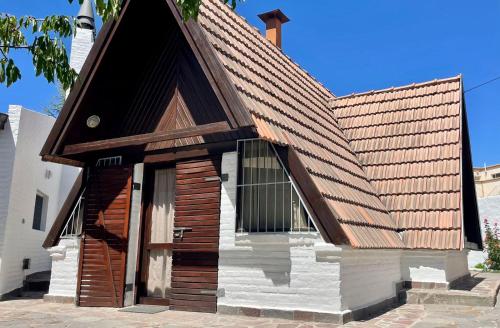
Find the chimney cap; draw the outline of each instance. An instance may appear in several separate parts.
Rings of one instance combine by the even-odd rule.
[[[94,13],[92,5],[90,0],[84,0],[82,4],[81,5],[77,18],[77,24],[79,27],[93,30],[95,28],[94,17]]]
[[[258,16],[262,21],[266,23],[268,21],[273,18],[278,18],[278,19],[282,24],[285,23],[289,22],[290,20],[280,9],[277,9],[264,13],[258,15]]]

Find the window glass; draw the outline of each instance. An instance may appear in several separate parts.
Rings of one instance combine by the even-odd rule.
[[[32,229],[37,230],[45,231],[46,219],[46,199],[43,195],[37,194],[35,200]]]
[[[238,206],[236,232],[286,232],[290,231],[305,232],[316,231],[306,210],[295,188],[277,156],[273,147],[264,140],[253,140],[238,141],[239,157],[238,190]]]

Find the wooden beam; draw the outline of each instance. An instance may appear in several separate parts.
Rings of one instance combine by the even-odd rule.
[[[318,188],[316,186],[310,174],[300,160],[296,150],[290,146],[288,149],[288,163],[291,173],[315,215],[317,225],[320,232],[325,239],[325,241],[338,245],[351,245],[342,228],[332,212]]]
[[[61,164],[83,168],[85,165],[84,163],[79,161],[65,158],[51,155],[43,155],[42,157],[42,161],[52,162],[54,163]]]
[[[64,147],[63,155],[69,155],[94,151],[111,149],[129,146],[134,146],[143,145],[148,143],[172,140],[182,138],[201,136],[210,134],[226,132],[230,132],[231,129],[226,121],[220,121],[222,122],[211,123],[187,128],[168,131],[163,131],[137,135],[117,138],[70,145]]]
[[[195,158],[197,157],[208,156],[236,150],[236,141],[225,141],[227,142],[222,142],[210,144],[202,144],[187,146],[180,148],[174,148],[162,151],[163,152],[146,154],[142,160],[143,163],[148,164],[163,163],[175,161],[182,159]]]

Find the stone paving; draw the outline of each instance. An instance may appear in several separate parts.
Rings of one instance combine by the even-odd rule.
[[[122,328],[137,327],[164,327],[179,328],[216,327],[223,328],[227,327],[284,328],[363,327],[397,328],[402,327],[428,328],[447,327],[471,327],[475,328],[490,327],[500,327],[500,301],[495,308],[475,306],[422,304],[407,304],[391,309],[384,313],[364,321],[351,322],[343,326],[325,323],[320,323],[292,321],[282,319],[262,318],[174,311],[168,311],[155,314],[147,314],[123,312],[110,308],[84,308],[76,307],[70,304],[60,304],[44,302],[39,294],[32,294],[31,297],[21,298],[0,302],[0,327],[61,327],[74,328],[101,327],[105,328],[118,327]]]
[[[496,302],[496,298],[500,287],[500,275],[495,273],[472,272],[470,278],[462,281],[456,286],[448,290],[440,289],[424,289],[412,288],[406,292],[406,303],[413,304],[442,304],[459,305],[482,306],[494,306]]]
[[[332,324],[303,322],[278,319],[258,318],[212,314],[170,311],[154,314],[146,314],[119,312],[115,309],[105,308],[79,308],[72,305],[64,304],[47,303],[39,299],[17,299],[0,303],[0,327],[64,327],[73,328],[102,327],[106,328],[115,327],[127,328],[132,327],[169,327],[173,328],[204,327],[240,327],[303,328],[340,327]],[[396,308],[369,320],[364,321],[350,322],[342,327],[388,327],[392,328],[407,327],[431,328],[436,327],[500,327],[500,306],[494,309],[486,307],[455,306],[408,304]]]

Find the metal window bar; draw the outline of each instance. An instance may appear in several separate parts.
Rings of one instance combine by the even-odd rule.
[[[84,204],[84,196],[85,188],[81,194],[77,202],[74,207],[70,216],[66,224],[61,233],[60,237],[61,239],[79,237],[82,233],[83,216]]]
[[[261,139],[244,139],[237,142],[237,151],[240,158],[239,162],[241,166],[241,180],[237,184],[239,207],[239,212],[237,225],[241,228],[236,232],[245,232],[249,233],[258,232],[268,232],[272,233],[281,232],[316,232],[317,228],[299,190],[295,186],[295,182],[281,161],[273,144],[267,142]],[[266,196],[265,207],[265,230],[260,229],[260,221],[264,219],[260,217],[260,186],[265,186]],[[285,228],[285,209],[287,205],[285,203],[286,183],[290,186],[290,193],[288,201],[290,202],[289,227]],[[276,217],[276,211],[279,205],[277,198],[278,185],[281,189],[281,218]],[[270,208],[268,200],[269,196],[268,190],[274,186],[274,211]],[[296,227],[294,227],[294,193],[297,195],[298,201],[296,212]],[[261,153],[262,143],[266,144],[266,157],[261,161]],[[265,169],[265,181],[260,181],[260,170]],[[274,175],[274,181],[269,183],[269,169]],[[254,198],[257,198],[257,213],[254,213]],[[279,232],[276,223],[277,220],[281,220],[282,226]],[[245,181],[245,170],[249,171],[249,182]],[[244,218],[247,218],[248,224],[247,232],[244,225]],[[249,191],[249,196],[250,199],[245,199],[245,191]],[[257,223],[256,229],[252,229],[252,221]],[[277,181],[279,172],[281,175],[281,181]],[[270,217],[269,212],[273,212],[275,217]],[[257,176],[256,181],[252,178],[255,173]],[[272,220],[272,227],[269,227],[269,220]],[[249,211],[245,211],[246,203]],[[254,195],[254,188],[256,188],[256,195]],[[269,165],[266,164],[269,158]],[[304,211],[307,216],[304,218]],[[258,151],[254,151],[256,146]],[[301,221],[305,218],[305,222]],[[258,152],[257,156],[254,155]]]
[[[96,163],[96,167],[103,167],[120,166],[122,163],[122,156],[115,156],[113,157],[109,157],[98,159]]]

